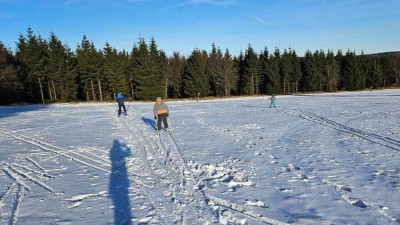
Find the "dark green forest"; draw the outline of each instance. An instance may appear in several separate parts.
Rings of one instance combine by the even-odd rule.
[[[121,92],[130,100],[153,100],[157,97],[172,98],[214,97],[277,94],[289,94],[303,92],[332,92],[344,90],[349,91],[363,90],[371,88],[376,89],[395,86],[400,86],[400,53],[386,53],[371,55],[357,54],[352,50],[334,52],[330,50],[317,50],[313,52],[309,50],[302,56],[297,55],[296,51],[290,48],[282,50],[276,48],[272,50],[266,48],[260,52],[255,51],[249,43],[247,50],[234,57],[227,49],[223,50],[212,44],[209,50],[194,49],[189,56],[183,56],[177,51],[168,57],[158,46],[154,38],[148,41],[141,38],[134,43],[130,51],[118,51],[108,43],[98,49],[85,35],[74,50],[65,44],[52,32],[47,40],[36,34],[28,27],[26,35],[19,35],[14,52],[6,48],[0,39],[0,104],[29,103],[45,103],[88,101],[113,101],[116,93]]]

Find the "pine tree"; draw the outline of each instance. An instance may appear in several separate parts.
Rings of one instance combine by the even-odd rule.
[[[77,59],[73,51],[67,46],[65,46],[65,75],[64,73],[61,79],[61,100],[66,102],[73,101],[77,100],[78,96],[78,88],[79,88]]]
[[[307,50],[303,59],[302,65],[302,69],[304,78],[304,91],[317,91],[318,89],[319,82],[318,78],[317,65],[315,58],[315,53],[314,55],[310,52],[312,51]]]
[[[218,48],[216,48],[215,44],[212,44],[212,48],[211,52],[208,57],[206,69],[207,77],[208,75],[211,91],[210,95],[216,96],[220,96],[224,95],[224,82],[223,61],[222,57],[223,58],[221,50]]]
[[[362,84],[361,73],[360,74],[359,62],[355,53],[353,52],[348,51],[344,57],[343,68],[343,78],[344,88],[347,90],[352,90],[350,91],[358,90],[361,88]]]
[[[245,77],[244,81],[245,81],[243,92],[249,95],[251,95],[258,94],[259,92],[258,87],[260,82],[259,81],[258,61],[258,57],[251,46],[249,45],[247,50],[246,51],[244,59],[244,75]]]
[[[132,63],[132,67],[134,76],[135,90],[135,98],[142,100],[147,100],[151,99],[154,100],[155,98],[163,96],[165,85],[165,71],[167,59],[163,51],[159,51],[154,38],[152,38],[148,47],[144,39],[139,39],[138,46],[134,46],[131,57]]]
[[[387,65],[388,67],[386,71],[387,71],[388,77],[388,84],[399,87],[400,85],[400,56],[396,55],[391,55],[393,56],[387,56]]]
[[[265,47],[263,51],[260,53],[259,60],[259,64],[260,82],[260,92],[261,94],[265,94],[269,93],[267,87],[267,85],[271,84],[271,81],[269,75],[269,52],[267,48]]]
[[[236,80],[235,79],[235,70],[233,61],[228,49],[226,49],[225,53],[222,60],[222,64],[224,91],[225,96],[230,96],[233,88],[235,87]]]
[[[47,69],[48,81],[48,88],[50,99],[57,102],[57,98],[60,94],[61,86],[60,82],[62,76],[66,73],[65,56],[65,49],[61,42],[54,33],[51,33],[50,38],[48,42],[48,61],[46,71]]]
[[[46,65],[48,61],[48,56],[47,45],[46,41],[39,36],[34,35],[32,29],[28,27],[26,39],[23,35],[19,35],[19,42],[17,43],[16,58],[19,65],[19,69],[20,75],[23,79],[27,81],[30,98],[35,102],[41,101],[44,105],[45,101],[45,97],[44,95],[46,87],[44,85],[46,81],[47,77]]]
[[[360,69],[360,76],[361,74],[360,80],[359,89],[363,90],[364,89],[367,87],[367,76],[369,73],[370,66],[369,65],[368,59],[365,57],[364,52],[365,51],[362,51],[360,56],[358,56],[358,60]]]
[[[280,65],[281,57],[280,50],[276,47],[274,53],[270,56],[268,70],[268,76],[271,82],[267,86],[267,92],[270,94],[280,94],[281,92],[280,72]]]
[[[375,89],[378,88],[383,87],[383,71],[381,66],[381,62],[379,58],[374,58],[369,60],[369,67],[367,77],[367,83],[370,87]]]
[[[328,51],[326,58],[325,71],[326,76],[327,80],[326,87],[327,85],[327,91],[332,92],[337,91],[337,90],[339,83],[339,65],[332,51]]]
[[[20,102],[22,99],[23,86],[18,76],[14,58],[9,50],[5,48],[4,44],[0,40],[0,104],[9,104],[13,103]]]
[[[326,74],[324,73],[325,69],[325,65],[326,65],[325,61],[326,57],[324,51],[322,50],[318,50],[313,53],[315,67],[314,67],[318,85],[318,91],[323,91],[324,89],[324,85],[326,84],[327,80]]]
[[[298,92],[298,90],[299,84],[302,78],[301,65],[301,61],[299,57],[297,55],[294,49],[291,52],[292,72],[291,76],[293,84],[293,90],[294,92]],[[290,90],[289,91],[290,93]]]
[[[104,62],[103,66],[103,70],[105,75],[105,81],[107,81],[103,83],[106,99],[112,99],[116,93],[124,93],[124,95],[127,95],[127,84],[124,65],[125,55],[120,53],[107,42],[106,42],[105,46],[102,52]]]
[[[207,76],[206,72],[206,68],[208,55],[206,51],[201,51],[195,48],[187,60],[184,71],[183,81],[182,82],[183,92],[186,97],[197,97],[199,93],[199,95],[204,97],[209,96],[210,92],[210,87]]]
[[[48,88],[50,99],[54,101],[67,101],[76,100],[77,96],[77,88],[76,79],[77,75],[76,64],[75,56],[67,45],[63,45],[61,41],[57,37],[54,33],[51,33],[50,38],[48,42],[48,62],[46,66],[46,70],[48,75]]]
[[[181,97],[181,93],[182,79],[183,74],[186,60],[184,57],[180,56],[179,52],[174,52],[172,56],[168,59],[168,72],[169,78],[168,78],[171,95],[175,98]]]
[[[280,78],[282,85],[283,93],[285,94],[289,92],[290,92],[290,84],[292,79],[293,69],[293,64],[292,59],[291,50],[288,51],[285,49],[282,55],[280,63]]]
[[[335,58],[338,64],[339,69],[339,80],[338,89],[342,90],[345,89],[344,84],[344,75],[343,77],[344,72],[343,67],[344,69],[344,56],[341,50],[338,50],[336,55]]]
[[[245,76],[245,72],[244,57],[243,52],[240,52],[239,56],[234,58],[234,63],[237,73],[237,94],[239,95],[243,95],[244,93],[245,87],[248,82],[247,76]]]
[[[84,96],[82,96],[84,99],[89,100],[91,99],[95,101],[97,100],[96,95],[95,83],[98,77],[100,66],[99,68],[100,57],[93,43],[92,44],[84,34],[81,44],[78,47],[76,51],[76,57],[78,65],[79,77],[81,88],[83,90]]]

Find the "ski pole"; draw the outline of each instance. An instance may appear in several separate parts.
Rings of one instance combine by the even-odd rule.
[[[155,126],[157,134],[159,133],[157,119],[159,118],[155,117],[154,120],[155,122]]]

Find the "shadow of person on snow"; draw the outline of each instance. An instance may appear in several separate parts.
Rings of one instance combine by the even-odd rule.
[[[150,125],[155,131],[157,130],[156,125],[156,123],[154,119],[151,119],[142,117],[142,119],[144,122],[145,123],[148,125]]]
[[[132,225],[131,219],[132,217],[131,208],[129,194],[129,188],[130,184],[127,171],[126,160],[127,157],[131,156],[131,149],[129,148],[118,140],[114,140],[112,147],[110,150],[110,158],[112,165],[112,169],[110,177],[109,190],[109,195],[112,200],[114,209],[114,225],[120,225],[122,224],[127,225]]]

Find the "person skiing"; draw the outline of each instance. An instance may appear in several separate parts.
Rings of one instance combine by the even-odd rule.
[[[124,95],[123,97],[122,93],[118,93],[116,99],[116,100],[118,104],[118,118],[121,114],[123,108],[123,114],[126,115],[127,115],[126,108],[124,102]]]
[[[273,93],[271,97],[270,98],[270,103],[269,108],[272,108],[272,105],[275,109],[276,107],[276,97],[274,93]]]
[[[169,115],[169,109],[167,105],[162,101],[161,97],[157,97],[156,102],[154,105],[153,111],[154,115],[154,120],[155,118],[157,125],[156,123],[157,128],[157,132],[158,134],[161,129],[161,122],[163,122],[164,126],[165,129],[169,131],[168,129],[168,125],[167,118]]]

